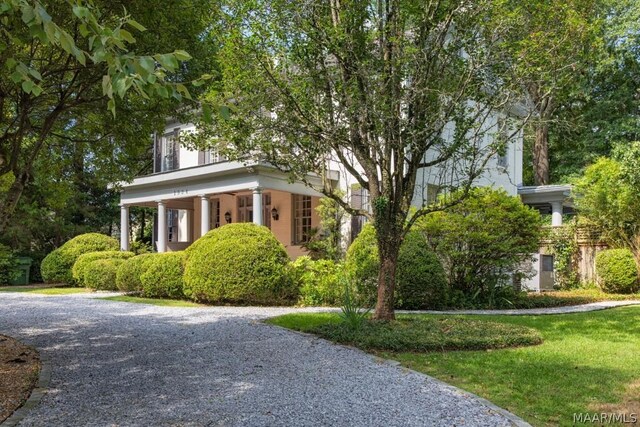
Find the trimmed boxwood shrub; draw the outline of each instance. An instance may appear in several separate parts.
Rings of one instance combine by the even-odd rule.
[[[117,240],[111,237],[97,233],[87,233],[75,237],[64,244],[47,255],[42,262],[41,269],[43,280],[48,283],[62,283],[70,285],[75,284],[72,274],[72,267],[79,256],[85,253],[101,251],[113,251],[118,250],[119,244]]]
[[[183,288],[183,277],[185,256],[184,252],[170,252],[166,253],[155,254],[143,262],[145,271],[141,274],[140,279],[142,286],[142,294],[147,297],[166,298],[180,298],[184,297]]]
[[[84,273],[83,282],[86,287],[96,290],[117,290],[115,282],[117,269],[125,260],[123,259],[98,259],[88,263],[84,269]]]
[[[340,276],[344,268],[343,264],[335,262],[331,260],[313,260],[308,256],[302,256],[291,263],[292,276],[299,289],[299,298],[298,303],[307,306],[337,306],[342,303],[344,291],[340,281]]]
[[[197,301],[220,303],[255,304],[280,304],[296,302],[297,290],[290,277],[288,265],[289,259],[284,247],[275,237],[268,228],[250,223],[227,224],[210,232],[194,243],[188,252],[184,278],[184,294]]]
[[[410,231],[406,236],[400,250],[396,274],[396,285],[395,289],[396,307],[404,309],[421,309],[446,307],[447,301],[448,287],[443,268],[437,257],[428,247],[426,241],[420,232]],[[361,303],[371,307],[377,299],[377,280],[380,267],[375,230],[371,224],[367,224],[348,249],[345,266],[348,276],[355,286],[355,290]]]
[[[146,271],[150,260],[158,254],[154,253],[146,253],[129,258],[119,266],[116,277],[116,285],[118,290],[126,292],[142,292],[143,288],[141,277]]]
[[[638,269],[632,252],[627,249],[609,249],[599,252],[596,256],[596,270],[600,287],[606,292],[615,293],[631,293],[638,290]]]
[[[84,285],[83,280],[86,266],[92,261],[100,259],[127,259],[134,256],[133,252],[123,251],[100,251],[98,252],[91,252],[80,255],[77,259],[72,268],[72,277],[76,284],[80,285]]]

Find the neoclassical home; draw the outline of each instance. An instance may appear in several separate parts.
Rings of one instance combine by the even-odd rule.
[[[168,121],[163,134],[154,136],[154,172],[122,185],[121,194],[121,248],[126,251],[129,247],[129,207],[136,206],[155,208],[153,239],[155,248],[159,252],[182,250],[208,231],[228,223],[251,222],[269,227],[286,248],[291,259],[306,253],[302,245],[308,240],[312,229],[320,225],[316,210],[322,194],[313,188],[321,188],[321,178],[313,175],[306,177],[311,187],[299,182],[290,182],[289,177],[268,164],[260,161],[239,162],[230,161],[212,151],[194,151],[180,145],[178,135],[182,132],[195,132],[195,125]],[[561,220],[562,204],[559,190],[551,188],[522,187],[523,149],[521,134],[501,155],[496,155],[477,184],[503,188],[512,195],[521,194],[524,202],[542,209],[547,206],[554,212],[554,224]],[[353,204],[367,207],[367,195],[355,185],[355,181],[338,163],[330,162],[329,177],[333,185],[342,189]],[[439,186],[425,173],[419,173],[414,201],[416,205],[436,197]],[[362,218],[354,218],[344,226],[345,242],[349,242],[358,232],[362,222]],[[538,290],[540,280],[536,279],[526,286]]]

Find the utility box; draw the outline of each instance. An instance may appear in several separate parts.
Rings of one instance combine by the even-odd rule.
[[[10,281],[10,285],[28,285],[30,282],[30,268],[32,264],[32,259],[28,257],[19,257],[17,260],[17,268],[19,275]]]

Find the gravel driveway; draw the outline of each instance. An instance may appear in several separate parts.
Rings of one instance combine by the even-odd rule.
[[[426,425],[489,426],[511,425],[510,421],[475,398],[413,372],[379,361],[361,352],[261,323],[259,319],[299,310],[284,308],[171,308],[99,300],[87,295],[51,296],[0,292],[0,333],[11,335],[37,347],[50,361],[52,368],[49,390],[36,408],[30,411],[21,426],[311,426],[422,426]]]

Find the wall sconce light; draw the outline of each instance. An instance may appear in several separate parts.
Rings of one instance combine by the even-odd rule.
[[[227,211],[228,212],[225,212],[224,216],[226,223],[230,223],[232,218],[231,217],[231,212]]]
[[[271,215],[272,219],[277,221],[279,218],[278,210],[275,207],[271,209]]]

